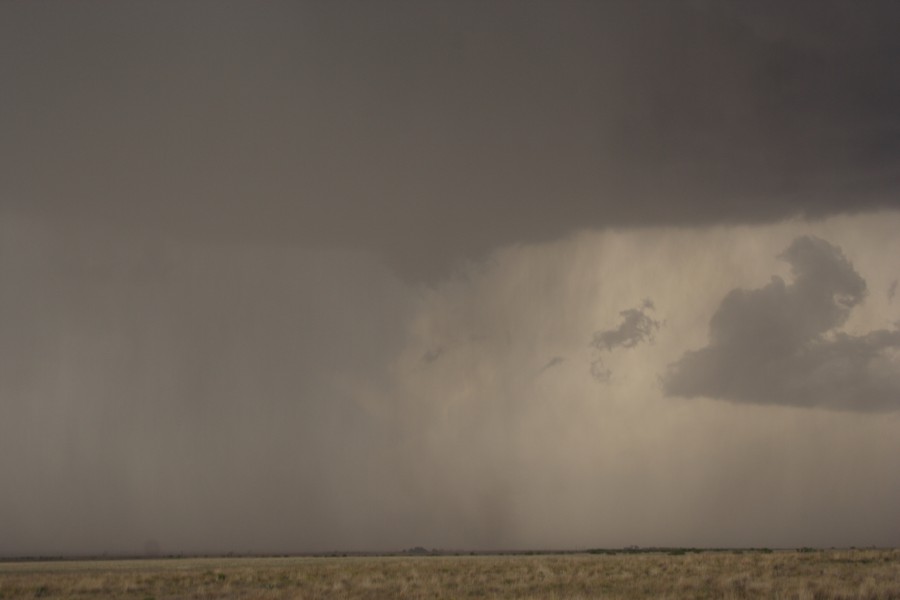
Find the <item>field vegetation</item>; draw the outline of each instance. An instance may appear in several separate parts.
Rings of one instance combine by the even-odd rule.
[[[33,561],[0,562],[0,598],[64,598],[79,599],[112,598],[146,600],[233,598],[237,599],[326,598],[370,600],[396,598],[425,599],[487,598],[552,599],[600,598],[723,599],[759,598],[809,600],[900,599],[900,550],[750,551],[711,551],[671,550],[646,552],[598,551],[582,553],[531,555],[463,555],[242,558],[178,558],[143,560]]]

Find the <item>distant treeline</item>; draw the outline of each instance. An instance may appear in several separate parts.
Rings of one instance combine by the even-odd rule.
[[[710,548],[688,547],[647,547],[629,546],[624,548],[616,548],[612,549],[604,548],[597,548],[585,550],[590,554],[612,555],[621,554],[664,553],[671,555],[683,555],[693,553],[714,553],[718,552],[739,553],[771,553],[775,550],[766,547],[750,548]],[[804,553],[825,551],[822,548],[802,547],[800,548],[792,548],[780,549],[783,551],[794,551]]]
[[[223,554],[191,553],[160,554],[150,556],[138,554],[65,555],[31,556],[0,556],[0,562],[77,561],[135,560],[152,559],[217,558],[268,558],[309,557],[367,557],[390,556],[512,556],[563,555],[585,554],[600,555],[641,554],[657,554],[680,555],[707,553],[772,553],[777,550],[764,547],[746,548],[660,547],[648,547],[630,546],[619,548],[599,548],[562,550],[558,549],[506,550],[454,550],[431,548],[419,546],[398,551],[338,551],[295,553],[239,553],[231,552]],[[798,547],[800,548],[780,548],[776,551],[808,553],[840,549],[835,547],[827,548]],[[856,546],[842,549],[857,550]]]

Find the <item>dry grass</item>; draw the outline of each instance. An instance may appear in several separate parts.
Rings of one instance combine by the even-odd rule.
[[[168,559],[137,561],[34,562],[0,563],[0,598],[114,598],[143,600],[229,598],[245,599],[306,598],[376,599],[386,598],[439,599],[462,598],[670,598],[762,598],[806,600],[833,599],[900,599],[900,550],[847,550],[815,552],[712,552],[675,555],[660,553],[598,555],[478,556]]]

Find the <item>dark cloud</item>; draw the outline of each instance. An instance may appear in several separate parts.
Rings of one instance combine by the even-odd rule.
[[[671,396],[701,396],[741,402],[866,411],[900,410],[900,370],[891,353],[900,347],[900,330],[879,330],[856,336],[838,331],[866,294],[866,283],[838,247],[816,237],[798,237],[780,257],[791,264],[794,280],[790,284],[775,276],[767,286],[753,290],[735,289],[725,297],[710,322],[709,345],[697,351],[689,351],[670,367],[663,379],[664,392]]]
[[[621,323],[614,329],[595,332],[590,345],[597,352],[591,366],[591,373],[598,381],[608,381],[612,373],[605,366],[600,355],[600,351],[610,352],[616,348],[632,348],[642,342],[653,342],[655,332],[659,329],[661,323],[648,315],[646,311],[655,309],[652,300],[645,299],[640,308],[627,309],[619,313],[622,318]]]
[[[794,215],[814,216],[897,205],[900,155],[900,4],[889,1],[868,1],[863,8],[848,2],[661,2],[628,0],[616,2],[393,2],[388,6],[362,2],[282,2],[100,3],[3,2],[0,6],[0,118],[2,122],[0,197],[1,208],[70,222],[97,220],[189,238],[350,245],[379,252],[408,276],[435,276],[455,262],[509,242],[547,240],[586,227],[771,221]]]

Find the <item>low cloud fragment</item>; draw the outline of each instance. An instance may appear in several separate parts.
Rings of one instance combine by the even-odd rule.
[[[611,377],[611,370],[605,366],[600,356],[596,356],[591,364],[590,373],[594,379],[602,383],[608,383]]]
[[[699,350],[686,352],[678,361],[670,365],[662,380],[664,392],[670,396],[694,397],[702,396],[738,402],[829,408],[837,410],[884,411],[900,409],[900,366],[894,351],[900,347],[900,330],[877,330],[861,335],[852,335],[838,331],[867,293],[866,283],[839,248],[816,236],[797,237],[780,257],[791,265],[794,281],[790,284],[776,276],[765,287],[749,290],[737,288],[726,295],[710,322],[709,344]]]
[[[642,342],[653,342],[655,333],[662,323],[646,314],[648,310],[654,310],[654,305],[651,299],[645,299],[642,303],[640,308],[627,309],[619,313],[622,318],[621,324],[614,329],[595,332],[589,345],[596,350],[596,355],[591,365],[591,373],[594,378],[603,382],[608,381],[611,375],[611,371],[605,367],[602,358],[599,353],[603,351],[611,352],[616,348],[632,348]]]
[[[430,349],[424,354],[422,358],[425,363],[430,364],[434,362],[439,359],[444,352],[444,348],[442,346],[440,347]]]
[[[640,308],[629,309],[619,312],[623,319],[617,328],[594,333],[593,339],[590,345],[595,348],[610,351],[617,347],[631,348],[642,342],[652,342],[655,331],[659,329],[660,322],[651,318],[645,311],[654,309],[653,301],[645,299]]]
[[[538,375],[550,369],[563,363],[565,359],[560,356],[555,356],[549,360],[538,372]]]

